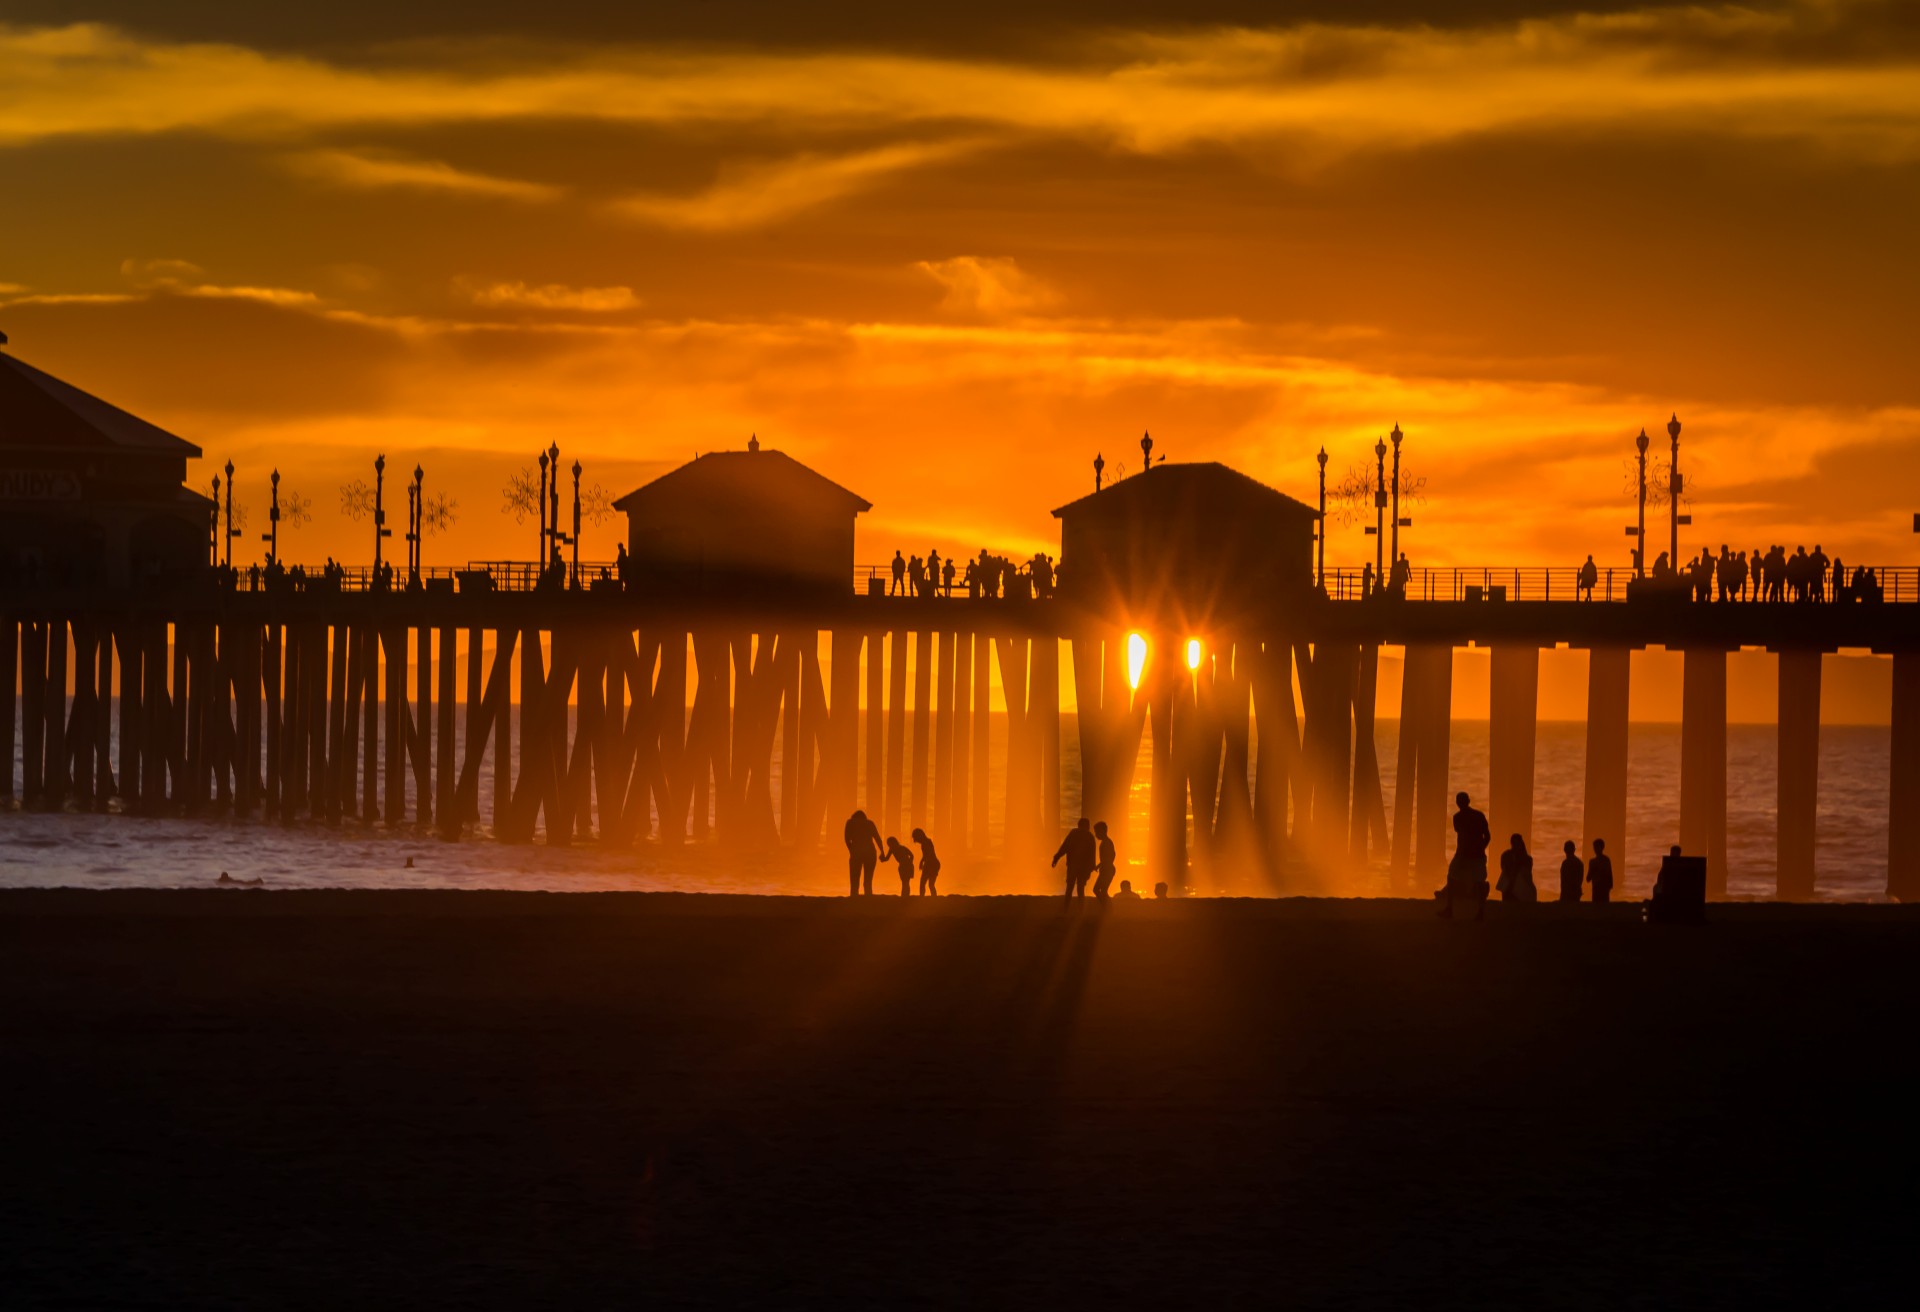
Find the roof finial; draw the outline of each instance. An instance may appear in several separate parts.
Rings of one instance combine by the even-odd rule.
[[[747,448],[749,452],[759,452],[760,446],[757,437],[757,433],[751,435]]]

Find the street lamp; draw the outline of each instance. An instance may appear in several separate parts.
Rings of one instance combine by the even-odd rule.
[[[1143,463],[1142,468],[1144,472],[1151,468],[1152,458],[1151,454],[1154,443],[1149,433],[1144,433],[1140,444],[1143,454]]]
[[[571,467],[573,482],[573,504],[571,554],[572,584],[576,589],[580,586],[579,565],[579,546],[582,512],[581,508],[580,481],[583,470],[581,463],[577,458]]]
[[[1102,454],[1097,453],[1093,465],[1095,475],[1096,493],[1102,489],[1103,475],[1105,464]]]
[[[416,463],[410,493],[410,579],[418,579],[423,563],[423,531],[424,510],[423,467]]]
[[[1397,423],[1390,434],[1393,456],[1391,494],[1391,512],[1392,520],[1389,556],[1391,566],[1397,567],[1400,558],[1398,548],[1398,528],[1402,526],[1398,508],[1398,499],[1400,488],[1400,459],[1403,434]]]
[[[1384,578],[1381,558],[1385,543],[1385,527],[1383,521],[1388,502],[1385,480],[1385,458],[1388,448],[1384,439],[1379,439],[1374,448],[1377,464],[1377,483],[1375,496],[1376,522],[1373,532],[1376,537],[1376,562],[1374,584],[1376,591],[1381,588]]]
[[[225,564],[231,570],[232,539],[238,535],[233,526],[233,476],[236,468],[230,458],[223,466],[227,482],[225,508]]]
[[[1643,427],[1635,440],[1637,456],[1638,508],[1637,526],[1634,531],[1636,537],[1635,560],[1635,578],[1644,578],[1646,565],[1644,556],[1645,538],[1645,513],[1647,498],[1647,455],[1650,445],[1650,440]]]
[[[376,577],[381,569],[383,553],[383,539],[391,535],[390,529],[386,528],[383,501],[385,458],[383,453],[376,457],[374,464],[376,475],[374,518],[376,534],[373,566]]]
[[[536,576],[545,568],[549,555],[547,545],[549,531],[547,517],[547,490],[549,463],[549,457],[546,452],[541,452],[538,459],[540,474],[540,481],[538,494],[539,532],[539,542],[536,553]]]
[[[1675,412],[1666,428],[1671,442],[1669,481],[1670,521],[1670,563],[1677,571],[1680,557],[1678,551],[1679,504],[1683,485],[1682,477],[1678,467],[1678,445],[1682,426]]]
[[[1319,522],[1317,528],[1317,542],[1316,586],[1323,592],[1325,587],[1324,572],[1325,568],[1326,512],[1326,469],[1329,457],[1323,446],[1316,456],[1319,474]]]
[[[219,536],[220,532],[221,478],[216,475],[211,478],[212,504],[209,516],[208,533],[208,542],[210,557],[210,567],[217,568],[220,562],[220,549]]]
[[[560,528],[559,511],[559,476],[561,472],[559,461],[559,451],[557,443],[551,443],[548,454],[550,458],[551,474],[549,485],[550,503],[550,513],[549,520],[551,535],[549,554],[542,562],[544,566],[553,554],[557,554],[563,535]]]
[[[269,568],[277,562],[277,528],[281,517],[278,500],[279,474],[276,468],[270,475],[271,496],[269,516],[270,529],[267,534],[262,535],[262,540],[269,544],[268,563]]]

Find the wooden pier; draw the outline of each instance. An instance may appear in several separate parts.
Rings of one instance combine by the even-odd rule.
[[[1497,832],[1530,826],[1539,650],[1559,642],[1591,648],[1585,830],[1625,857],[1627,652],[1654,644],[1685,651],[1680,842],[1709,856],[1717,893],[1725,890],[1726,653],[1750,646],[1781,652],[1779,895],[1812,895],[1820,652],[1846,647],[1891,653],[1895,671],[1888,892],[1920,896],[1920,606],[1856,606],[1312,601],[1244,618],[1230,631],[1188,636],[1089,613],[1062,600],[854,598],[758,604],[751,613],[702,601],[647,601],[615,593],[276,593],[195,589],[168,596],[26,594],[0,596],[0,677],[20,694],[0,701],[0,798],[30,807],[405,825],[510,842],[682,843],[718,839],[736,846],[818,848],[856,806],[893,834],[924,825],[950,850],[1026,852],[1050,846],[1076,814],[1124,817],[1137,783],[1148,791],[1144,839],[1155,878],[1254,855],[1275,891],[1310,889],[1373,862],[1406,886],[1440,877],[1451,840],[1447,766],[1453,650],[1473,643],[1493,648],[1491,820]],[[1405,647],[1395,796],[1384,796],[1373,735],[1381,646]],[[1062,790],[1065,752],[1081,762],[1078,813]],[[1143,667],[1129,671],[1129,638],[1145,638]]]

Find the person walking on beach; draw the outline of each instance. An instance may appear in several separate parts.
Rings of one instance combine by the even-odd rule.
[[[1066,861],[1065,896],[1070,901],[1077,896],[1083,897],[1088,880],[1097,862],[1097,842],[1088,819],[1082,816],[1073,830],[1068,833],[1053,857],[1052,866],[1057,867],[1064,856]]]
[[[1483,919],[1485,902],[1489,892],[1486,858],[1491,839],[1490,828],[1485,814],[1470,806],[1470,795],[1463,791],[1456,794],[1456,813],[1452,821],[1456,836],[1456,851],[1449,865],[1446,887],[1438,895],[1444,904],[1438,915],[1451,919],[1456,899],[1470,899],[1476,902],[1476,919]]]
[[[1609,903],[1614,880],[1611,861],[1605,852],[1605,839],[1594,839],[1593,844],[1594,854],[1587,868],[1587,881],[1592,887],[1592,901],[1597,904]]]
[[[1577,844],[1571,839],[1563,844],[1564,857],[1560,870],[1560,891],[1559,900],[1563,902],[1580,902],[1582,895],[1582,888],[1585,868],[1577,853]]]
[[[1106,821],[1100,821],[1093,826],[1097,841],[1097,877],[1094,883],[1094,895],[1101,901],[1106,901],[1117,870],[1115,845],[1109,835],[1109,827]]]
[[[850,896],[871,895],[873,891],[873,882],[882,848],[880,835],[877,827],[862,810],[856,810],[848,820],[844,828],[844,838],[849,857]]]
[[[932,842],[923,829],[916,827],[911,834],[911,839],[920,848],[920,896],[937,896],[937,880],[941,865]]]
[[[886,838],[886,852],[888,857],[896,863],[901,883],[901,897],[911,897],[913,893],[914,871],[914,857],[912,851],[892,836]]]
[[[1537,889],[1533,877],[1533,860],[1525,845],[1522,835],[1516,833],[1511,835],[1509,848],[1502,853],[1500,860],[1501,875],[1497,884],[1504,901],[1531,903],[1537,901]]]

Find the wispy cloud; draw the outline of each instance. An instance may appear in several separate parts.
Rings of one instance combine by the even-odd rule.
[[[1002,257],[961,256],[939,261],[920,261],[914,266],[944,288],[942,308],[952,311],[992,316],[1028,313],[1055,304],[1059,298],[1052,287],[1020,267],[1014,259]]]
[[[481,282],[470,279],[456,280],[456,287],[473,305],[491,308],[505,307],[609,313],[637,309],[643,302],[627,285],[580,287],[557,284],[531,285],[522,281],[500,282]]]
[[[554,200],[564,193],[561,188],[529,181],[499,177],[460,169],[443,161],[418,159],[388,153],[321,148],[288,156],[286,165],[298,174],[319,183],[354,190],[396,190],[438,193],[533,202]]]
[[[100,25],[0,29],[0,144],[81,135],[200,131],[243,137],[309,137],[353,126],[528,120],[746,124],[825,130],[861,128],[924,132],[929,125],[1077,137],[1124,149],[1157,153],[1202,144],[1297,138],[1325,151],[1394,148],[1488,132],[1621,125],[1753,136],[1816,139],[1881,155],[1920,151],[1920,54],[1892,35],[1876,43],[1873,7],[1810,0],[1773,11],[1733,5],[1663,8],[1610,16],[1572,15],[1457,29],[1309,24],[1267,30],[1219,29],[1175,36],[1141,34],[1085,40],[1077,62],[1047,64],[848,52],[772,54],[631,47],[537,54],[518,67],[422,61],[370,70],[230,45],[155,42]],[[897,167],[893,146],[862,154],[793,161],[697,198],[631,198],[630,211],[685,226],[726,226],[744,215],[792,212],[782,195],[840,194],[848,180]],[[530,195],[522,184],[356,153],[329,160],[337,179]]]
[[[688,196],[631,195],[612,202],[610,208],[621,216],[666,227],[711,231],[734,230],[761,226],[880,185],[890,176],[954,157],[976,147],[970,142],[939,142],[896,145],[841,155],[805,154],[772,163],[730,168],[711,188]]]

